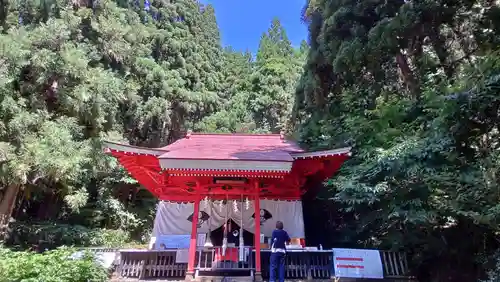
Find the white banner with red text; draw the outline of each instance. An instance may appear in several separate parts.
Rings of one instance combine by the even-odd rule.
[[[340,278],[359,278],[380,279],[384,278],[383,268],[379,250],[355,249],[349,249],[337,248],[333,250],[333,258],[335,277]]]

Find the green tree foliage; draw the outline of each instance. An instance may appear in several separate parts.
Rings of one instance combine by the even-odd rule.
[[[53,249],[59,246],[98,247],[105,247],[122,248],[131,244],[130,235],[127,231],[118,229],[117,230],[107,229],[90,229],[82,225],[56,224],[49,222],[32,222],[27,223],[21,222],[15,222],[11,224],[12,235],[5,244],[13,245],[21,249],[29,249],[36,248],[37,251],[42,251],[46,249]]]
[[[40,219],[52,218],[71,219],[75,213],[84,212],[91,213],[97,226],[144,229],[145,220],[140,220],[114,197],[114,191],[121,186],[134,183],[113,159],[104,156],[101,152],[100,142],[105,139],[153,147],[164,145],[179,137],[188,123],[195,123],[213,112],[222,100],[220,93],[223,77],[221,72],[223,60],[213,8],[189,1],[142,3],[104,0],[100,1],[27,1],[13,2],[4,8],[1,20],[3,27],[0,37],[0,135],[2,158],[0,178],[2,183],[0,203],[8,205],[3,199],[9,189],[18,189],[23,196],[24,208],[30,209],[34,201],[42,206],[36,215]],[[44,207],[42,203],[55,203],[64,200],[63,212]]]
[[[120,141],[142,146],[157,147],[172,143],[189,128],[205,132],[264,132],[295,131],[304,145],[314,150],[353,145],[353,155],[336,178],[328,181],[327,197],[335,199],[353,219],[344,223],[342,240],[366,246],[409,250],[424,282],[454,277],[453,268],[461,270],[456,281],[474,281],[484,268],[477,269],[497,247],[500,217],[499,194],[498,118],[500,74],[500,11],[493,1],[472,0],[402,1],[309,0],[303,11],[303,19],[309,28],[309,42],[293,47],[278,19],[273,20],[268,30],[263,34],[256,55],[221,47],[214,9],[192,0],[160,1],[86,0],[1,1],[0,18],[0,233],[5,216],[12,214],[18,219],[56,220],[84,225],[85,233],[99,233],[95,228],[124,229],[137,239],[151,225],[155,200],[132,180],[115,160],[101,153],[102,140]],[[42,224],[38,233],[30,231],[27,224],[12,225],[19,234],[39,234],[53,243],[98,244],[83,236],[79,242],[62,234],[81,233],[78,226]],[[103,232],[100,242],[113,235]],[[23,241],[46,240],[34,236]],[[119,232],[125,242],[130,235]],[[474,277],[464,277],[469,269]],[[45,263],[43,256],[35,259]]]
[[[259,127],[266,128],[273,132],[283,129],[291,114],[293,102],[293,92],[297,79],[300,75],[302,63],[301,54],[296,54],[292,48],[285,31],[281,25],[278,19],[274,19],[267,33],[263,34],[259,45],[259,49],[256,56],[256,70],[251,79],[251,108],[249,109]],[[298,53],[306,51],[302,48]]]
[[[46,252],[41,254],[30,252],[13,252],[0,246],[0,254],[3,258],[0,261],[0,272],[1,276],[0,281],[8,281],[31,282],[39,281],[56,282],[64,281],[71,282],[80,282],[93,281],[97,282],[104,281],[108,281],[108,274],[106,270],[97,263],[94,256],[90,253],[84,254],[82,258],[78,259],[72,259],[71,257],[75,250],[64,248]]]
[[[498,167],[496,138],[499,74],[498,40],[500,33],[498,22],[499,9],[490,1],[360,1],[310,0],[304,11],[304,19],[309,25],[311,48],[295,99],[294,122],[304,144],[314,149],[353,146],[354,156],[343,168],[339,175],[328,182],[328,195],[344,205],[344,211],[356,214],[346,233],[350,241],[371,247],[405,249],[415,254],[413,258],[423,281],[453,277],[461,281],[476,281],[478,273],[476,268],[484,262],[477,260],[490,254],[497,246],[494,238],[498,232]],[[475,277],[465,277],[473,272]]]
[[[175,141],[189,128],[207,132],[279,132],[290,114],[294,87],[306,54],[307,44],[294,50],[278,20],[273,21],[269,30],[263,37],[256,61],[249,52],[239,52],[229,48],[223,49],[213,7],[191,0],[166,1],[76,0],[2,1],[0,12],[0,231],[11,213],[18,220],[29,222],[12,227],[19,234],[11,242],[23,237],[21,229],[45,220],[56,220],[61,224],[37,229],[63,231],[69,228],[64,224],[78,224],[89,228],[120,229],[126,230],[135,238],[146,237],[151,224],[156,200],[139,186],[114,159],[101,153],[102,140],[118,141],[140,146],[159,147]],[[52,243],[80,241],[55,238]],[[37,235],[27,241],[48,240]]]
[[[209,116],[196,126],[198,130],[208,132],[268,132],[277,133],[285,128],[286,122],[290,119],[293,106],[293,95],[308,49],[307,44],[304,40],[299,48],[294,49],[278,19],[274,19],[269,29],[262,35],[255,60],[252,60],[251,54],[238,52],[228,48],[224,51],[225,59],[224,78],[222,94],[225,99],[224,108]]]

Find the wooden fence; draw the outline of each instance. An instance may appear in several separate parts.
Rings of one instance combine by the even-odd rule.
[[[392,278],[406,278],[408,274],[409,270],[408,262],[406,253],[402,252],[381,251],[380,254],[381,254],[382,264],[384,268],[384,276]]]
[[[324,280],[329,279],[334,276],[333,269],[333,255],[332,251],[325,250],[321,251],[296,252],[288,252],[286,256],[285,266],[285,278],[291,280],[307,280],[305,279]],[[269,278],[270,254],[272,253],[268,250],[261,251],[262,273],[263,278]]]
[[[177,278],[181,279],[185,277],[187,268],[187,263],[176,263],[176,250],[155,251],[149,250],[121,250],[117,253],[116,264],[116,274],[120,277],[125,278],[148,279],[168,279]],[[286,280],[326,280],[330,279],[334,276],[333,269],[333,253],[329,250],[316,251],[288,252],[286,259]],[[410,279],[406,254],[401,252],[381,251],[380,254],[384,271],[384,277],[388,279],[401,279],[406,280]],[[214,250],[205,250],[199,249],[196,255],[196,269],[199,271],[208,271],[212,269],[214,261]],[[262,250],[261,257],[262,275],[264,279],[268,279],[269,275],[269,268],[270,252],[267,250]],[[254,270],[255,252],[252,252],[248,257],[248,262],[244,264],[233,264],[232,269],[247,270]],[[112,248],[104,251],[113,252]],[[97,248],[93,251],[99,251]]]
[[[176,263],[176,251],[121,251],[119,257],[119,263],[117,268],[117,272],[120,277],[127,278],[137,278],[141,279],[156,278],[181,278],[186,276],[187,264]]]

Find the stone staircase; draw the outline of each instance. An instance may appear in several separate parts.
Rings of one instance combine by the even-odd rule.
[[[254,280],[254,278],[250,276],[236,277],[229,277],[211,276],[201,276],[196,278],[196,281],[203,282],[253,282]]]
[[[345,278],[336,278],[338,279],[319,280],[315,279],[311,280],[284,280],[287,282],[312,282],[310,281],[319,282],[377,282],[418,282],[415,280],[404,278],[396,278],[374,279],[367,279]],[[217,277],[209,276],[211,277],[204,276],[206,277],[199,277],[194,281],[205,282],[254,282],[253,277]],[[264,282],[268,282],[265,279]]]

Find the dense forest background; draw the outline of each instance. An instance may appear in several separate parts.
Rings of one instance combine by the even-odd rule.
[[[22,249],[51,248],[59,245],[118,246],[144,243],[148,239],[156,201],[146,190],[140,188],[113,159],[102,154],[101,141],[110,140],[151,147],[163,146],[174,141],[190,129],[200,132],[277,132],[284,130],[310,150],[352,146],[355,154],[327,184],[320,199],[304,201],[308,232],[331,235],[312,238],[326,247],[343,246],[406,250],[412,259],[412,269],[421,281],[497,281],[500,277],[500,158],[500,10],[494,0],[422,0],[408,1],[308,0],[300,16],[309,28],[309,38],[299,46],[292,46],[277,18],[261,38],[258,53],[240,52],[222,46],[213,7],[190,0],[42,0],[4,1],[0,2],[0,233],[9,246]],[[326,221],[316,222],[317,215],[325,215]]]

